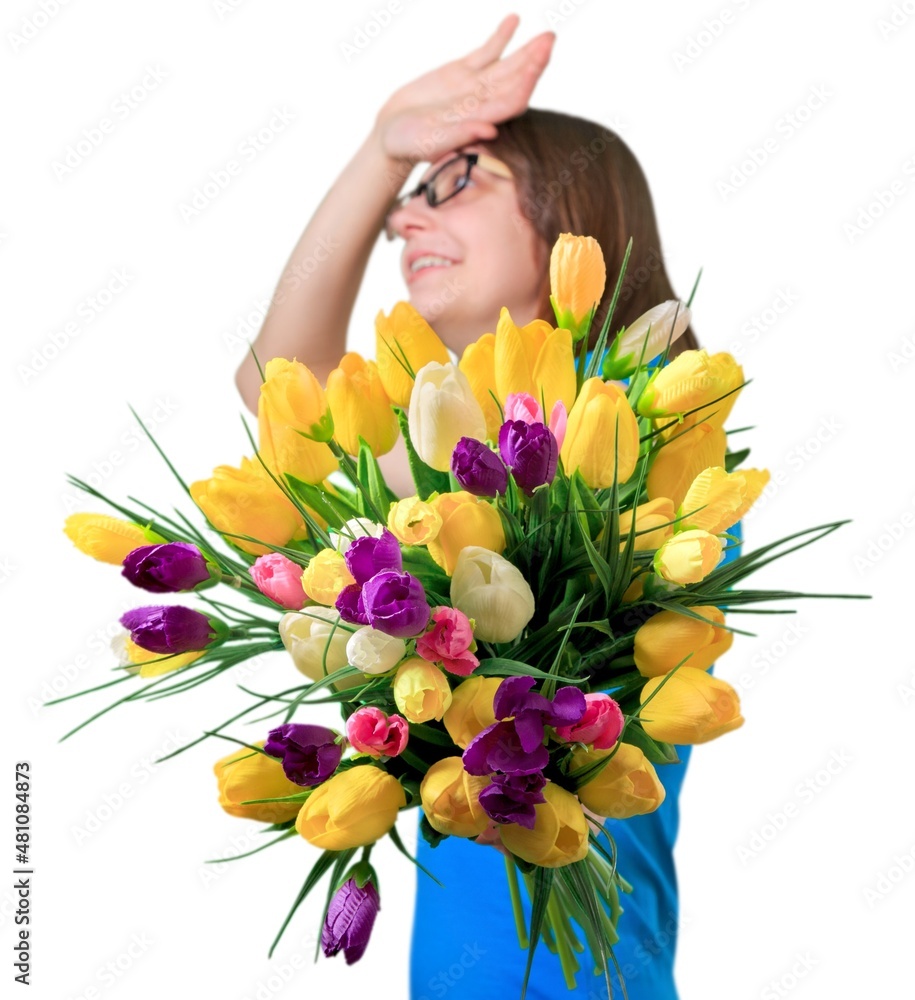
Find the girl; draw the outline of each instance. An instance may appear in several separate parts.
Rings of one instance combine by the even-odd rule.
[[[634,156],[615,133],[579,118],[527,108],[530,95],[549,59],[555,36],[541,33],[508,57],[501,57],[519,22],[512,14],[480,48],[425,75],[397,91],[380,110],[374,128],[317,209],[293,251],[253,349],[260,359],[297,356],[324,382],[345,351],[346,328],[370,252],[381,230],[403,240],[402,269],[410,300],[455,354],[494,326],[503,305],[517,324],[553,318],[549,300],[549,251],[561,231],[592,236],[599,242],[607,259],[608,288],[593,325],[599,331],[630,236],[634,242],[626,279],[613,320],[614,331],[674,294],[665,271],[649,188]],[[453,837],[432,851],[421,839],[419,860],[449,887],[444,891],[420,873],[413,940],[412,993],[413,998],[519,996],[526,954],[517,946],[500,853]],[[678,820],[677,797],[690,747],[681,753],[683,763],[658,769],[668,795],[658,812],[622,822],[607,821],[618,845],[620,870],[639,890],[625,899],[620,941],[615,950],[631,998],[674,999],[672,968],[678,918],[672,851]],[[576,992],[566,991],[556,959],[540,946],[527,997],[600,997],[602,984],[584,968]],[[414,492],[403,451],[381,460],[390,485],[402,496]],[[250,355],[238,370],[237,385],[248,407],[256,409],[260,377]],[[311,281],[300,281],[298,265],[331,235],[335,243]],[[416,162],[430,162],[419,186],[395,199]],[[674,346],[672,354],[698,345],[689,330]]]

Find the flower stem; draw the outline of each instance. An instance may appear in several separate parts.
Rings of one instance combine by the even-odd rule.
[[[526,950],[529,946],[529,939],[527,933],[526,923],[522,907],[517,871],[513,859],[506,854],[504,858],[509,891],[517,935],[520,947]]]

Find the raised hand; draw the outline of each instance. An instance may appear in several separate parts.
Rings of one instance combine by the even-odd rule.
[[[518,15],[506,16],[493,34],[483,45],[466,55],[427,73],[396,91],[380,110],[376,120],[376,130],[387,156],[408,164],[434,160],[446,153],[474,142],[490,140],[496,137],[498,124],[527,110],[531,94],[550,57],[555,36],[552,32],[540,33],[508,57],[501,57],[519,23]]]

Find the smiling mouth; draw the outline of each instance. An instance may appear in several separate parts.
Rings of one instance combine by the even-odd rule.
[[[450,267],[455,263],[449,259],[433,255],[424,255],[415,259],[409,266],[409,273],[411,277],[415,276],[423,270],[445,267]]]

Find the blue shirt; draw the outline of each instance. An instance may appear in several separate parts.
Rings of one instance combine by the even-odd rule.
[[[504,857],[499,851],[459,837],[449,837],[433,849],[419,837],[418,860],[444,884],[444,889],[418,871],[411,963],[411,1000],[492,1000],[496,997],[514,1000],[520,997],[527,953],[519,947],[506,880]],[[677,747],[681,763],[657,766],[657,773],[666,790],[665,802],[653,813],[624,820],[606,820],[607,829],[617,844],[619,873],[634,887],[631,894],[620,894],[624,912],[618,923],[619,941],[612,949],[623,973],[630,1000],[678,1000],[673,973],[678,924],[677,885],[673,853],[679,822],[678,798],[693,747]],[[558,958],[539,943],[527,992],[527,1000],[606,1000],[605,980],[592,974],[588,951],[581,954],[576,990],[567,990]],[[724,563],[738,557],[739,544],[725,551]],[[728,531],[742,539],[740,522]],[[614,976],[614,995],[621,994]],[[526,890],[522,884],[521,897],[527,903]]]

